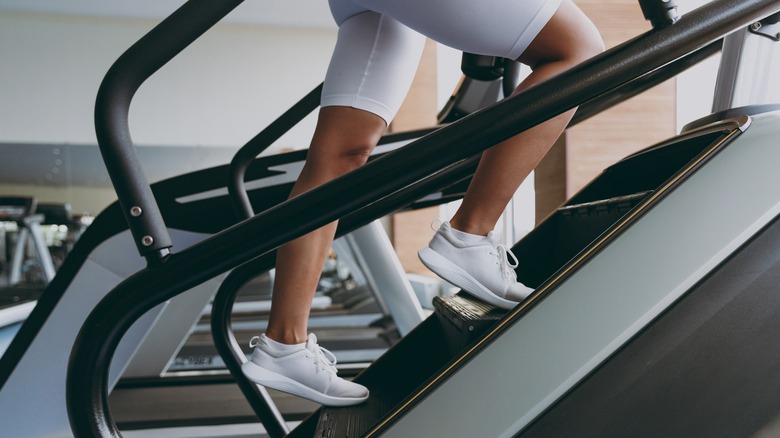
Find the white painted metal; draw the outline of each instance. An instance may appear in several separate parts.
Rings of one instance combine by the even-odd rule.
[[[129,230],[108,239],[95,249],[81,268],[4,385],[0,394],[0,422],[3,436],[24,437],[66,437],[71,435],[66,409],[65,386],[68,360],[76,337],[85,319],[99,301],[116,285],[145,266],[144,260],[136,253]],[[112,389],[128,362],[148,332],[169,304],[164,303],[149,312],[135,323],[123,338],[113,359],[109,376],[109,385]],[[185,248],[201,239],[202,235],[171,230],[171,237],[176,248]]]
[[[426,316],[392,245],[381,223],[377,220],[345,236],[353,255],[357,261],[365,278],[378,300],[382,302],[387,311],[394,321],[401,335],[405,335],[423,320]]]
[[[725,37],[724,42],[713,101],[713,113],[728,109],[749,105],[776,103],[778,96],[773,96],[767,91],[771,89],[770,84],[778,78],[780,74],[777,70],[780,64],[775,62],[780,44],[764,36],[753,34],[746,28]]]

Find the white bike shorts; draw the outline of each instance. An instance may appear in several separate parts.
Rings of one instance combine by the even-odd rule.
[[[517,59],[555,13],[562,0],[329,0],[331,11],[339,27],[337,42],[326,76],[320,106],[346,106],[369,111],[381,117],[389,124],[397,112],[410,87],[422,53],[426,37],[448,46],[466,52]]]

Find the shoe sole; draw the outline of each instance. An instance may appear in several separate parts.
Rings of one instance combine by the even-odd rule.
[[[368,399],[368,394],[363,397],[340,397],[330,396],[315,390],[285,376],[268,370],[257,365],[251,361],[247,361],[242,366],[242,372],[248,379],[260,385],[311,400],[322,405],[331,406],[349,406],[361,403]]]
[[[478,281],[464,270],[445,258],[429,247],[421,249],[417,254],[422,263],[429,269],[447,281],[462,289],[469,294],[490,304],[500,308],[509,310],[513,308],[519,303],[499,297],[485,287]]]

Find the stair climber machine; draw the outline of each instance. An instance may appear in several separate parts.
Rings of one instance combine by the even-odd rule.
[[[680,135],[632,155],[610,167],[512,248],[520,260],[517,277],[537,290],[513,310],[504,313],[462,295],[435,298],[436,314],[425,319],[354,379],[370,388],[372,397],[361,406],[317,410],[291,432],[261,390],[244,391],[269,435],[316,436],[535,436],[608,436],[715,431],[743,435],[769,427],[778,416],[777,339],[778,216],[780,212],[779,175],[774,169],[780,150],[774,146],[780,115],[776,106],[718,107],[723,103],[764,103],[737,96],[749,79],[750,46],[771,41],[779,0],[716,0],[678,19],[672,1],[640,1],[654,29],[555,78],[463,118],[369,162],[366,166],[294,199],[252,205],[259,213],[234,225],[221,218],[203,221],[208,237],[177,229],[196,202],[170,209],[160,200],[164,185],[150,188],[137,164],[127,132],[127,112],[133,92],[149,76],[242,1],[211,2],[191,0],[140,41],[115,64],[101,87],[96,114],[100,146],[120,200],[111,218],[125,217],[134,243],[148,266],[127,266],[128,273],[104,268],[111,253],[88,259],[86,248],[70,271],[89,269],[110,291],[93,307],[68,309],[73,320],[86,319],[76,339],[60,339],[64,346],[74,345],[68,365],[66,402],[74,436],[120,436],[108,402],[108,392],[151,323],[187,289],[212,289],[246,265],[270,267],[274,248],[338,218],[341,236],[468,178],[482,150],[571,108],[586,104],[595,112],[614,103],[614,95],[631,95],[690,61],[725,36],[723,64],[739,59],[741,67],[721,72],[717,91],[733,97],[716,103],[714,115],[687,126]],[[65,357],[51,353],[25,367],[21,363],[35,347],[28,333],[8,349],[16,361],[3,362],[2,423],[24,432],[57,408],[40,406],[46,397],[26,395],[14,373],[33,374],[26,382],[52,374]],[[48,314],[29,332],[41,332],[56,321]],[[63,290],[95,290],[84,283],[56,286]],[[25,409],[40,410],[26,423],[18,418]],[[73,272],[60,283],[77,283],[85,279]],[[45,306],[41,312],[51,312],[62,293]],[[147,60],[139,64],[136,49],[142,50]],[[237,359],[221,351],[227,365]]]
[[[240,348],[227,346],[238,335],[242,344],[263,328],[273,256],[267,254],[233,273],[218,276],[154,307],[132,326],[113,359],[109,378],[113,401],[125,426],[130,429],[238,421],[258,421],[281,396],[285,408],[278,414],[293,419],[310,414],[317,406],[293,397],[293,404],[280,393],[274,395],[275,401],[263,398],[249,405],[224,367],[244,357]],[[34,289],[38,301],[2,310],[3,316],[14,319],[5,344],[11,343],[0,359],[0,421],[3,436],[66,436],[70,434],[65,398],[66,362],[83,321],[110,289],[144,268],[123,213],[127,209],[117,202],[101,213],[84,233],[49,286]],[[343,373],[357,373],[427,317],[379,223],[373,219],[354,225],[333,244],[338,263],[347,267],[349,287],[337,288],[335,294],[320,297],[324,307],[313,311],[311,325],[323,334],[320,341],[337,355]],[[176,248],[187,248],[253,214],[283,202],[304,163],[305,150],[257,158],[260,153],[318,106],[321,87],[317,87],[240,150],[231,164],[183,175],[153,184],[150,188],[167,228],[166,234]],[[489,78],[478,80],[468,77],[461,82],[439,117],[443,125],[504,97],[503,90],[515,88],[517,74],[504,74],[502,63],[463,68],[472,71],[490,69]],[[121,60],[108,77],[96,109],[99,126],[108,124],[100,135],[102,145],[113,140],[117,110],[110,82],[130,56],[147,56],[150,47],[142,45]],[[467,186],[464,178],[405,205],[411,210],[459,199]],[[372,160],[430,133],[432,129],[386,135],[380,142]],[[30,216],[36,205],[32,198],[14,198],[8,214]],[[192,18],[184,13],[162,25],[160,32],[170,29],[179,37]],[[136,221],[149,215],[144,203],[136,202],[127,210]],[[211,342],[208,325],[231,324],[233,330],[215,331],[214,337],[226,342]],[[153,234],[143,234],[138,247],[145,249]],[[251,384],[254,396],[270,397],[263,389]],[[206,2],[195,2],[188,6],[196,15]],[[207,392],[210,396],[191,397],[193,391]],[[242,301],[233,306],[238,291]],[[214,345],[227,350],[220,355]],[[223,292],[210,304],[217,290]],[[38,221],[30,227],[35,232]],[[507,63],[506,69],[517,68]]]

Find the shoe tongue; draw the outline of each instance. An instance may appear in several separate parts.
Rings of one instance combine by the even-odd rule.
[[[310,333],[308,339],[306,343],[305,348],[309,350],[309,351],[316,352],[318,346],[317,343],[317,339],[314,333]]]

